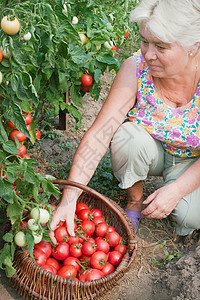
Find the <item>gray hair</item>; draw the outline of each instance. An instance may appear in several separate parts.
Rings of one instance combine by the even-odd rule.
[[[180,44],[183,48],[187,50],[191,48],[196,43],[200,42],[200,0],[142,0],[138,7],[133,10],[130,15],[130,22],[137,22],[140,27],[143,21],[144,21],[153,35],[160,39],[162,41],[166,43],[171,43],[176,42]]]

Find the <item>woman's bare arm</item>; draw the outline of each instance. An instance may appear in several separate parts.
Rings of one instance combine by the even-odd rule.
[[[123,64],[116,76],[107,99],[94,122],[83,138],[75,154],[72,164],[68,180],[73,181],[87,185],[95,171],[101,159],[104,155],[108,148],[113,135],[118,128],[123,122],[128,112],[134,104],[135,102],[137,91],[136,63],[133,57],[129,57]],[[66,220],[69,233],[72,235],[74,232],[74,214],[76,201],[81,192],[78,188],[66,187],[63,192],[62,200],[53,217],[51,223],[52,230],[55,230],[61,220]],[[50,236],[54,242],[56,242],[51,231]]]

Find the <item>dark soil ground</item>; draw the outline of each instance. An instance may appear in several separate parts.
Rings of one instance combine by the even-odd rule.
[[[168,218],[164,220],[152,220],[142,219],[136,239],[138,243],[138,251],[135,260],[123,278],[119,281],[117,286],[113,288],[100,298],[100,300],[168,300],[200,300],[200,250],[199,233],[195,232],[192,237],[188,237],[183,239],[175,239],[174,230],[172,222]],[[74,127],[72,120],[69,119],[67,131],[59,131],[61,136],[54,138],[46,138],[38,143],[34,148],[30,149],[30,156],[38,161],[38,171],[43,175],[48,173],[57,177],[58,168],[65,170],[67,162],[72,160],[73,155],[85,131],[89,128],[100,109],[108,93],[110,84],[113,78],[111,74],[106,74],[102,79],[103,87],[99,101],[94,101],[87,95],[83,101],[84,109],[82,109],[83,119],[83,126],[77,130],[72,130]],[[21,299],[12,287],[6,278],[4,273],[0,272],[0,300]],[[148,177],[144,184],[144,193],[145,197],[162,185],[162,178],[158,177]]]

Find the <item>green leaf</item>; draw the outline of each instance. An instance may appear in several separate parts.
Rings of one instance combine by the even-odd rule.
[[[8,256],[10,256],[11,251],[11,247],[10,244],[6,243],[5,242],[4,246],[0,251],[0,268],[2,268],[4,263],[4,262]]]
[[[22,207],[21,207],[17,204],[15,203],[11,203],[13,204],[9,204],[7,208],[7,217],[10,219],[12,226],[16,221],[17,220],[22,217]]]
[[[12,184],[8,182],[5,180],[0,180],[0,198],[3,198],[6,202],[11,203],[13,203],[13,191],[12,187],[13,188]]]
[[[3,125],[1,119],[3,118],[0,118],[0,142],[2,143],[7,141],[8,139],[8,137]]]
[[[13,242],[13,236],[12,232],[9,232],[7,233],[2,237],[4,241],[9,242],[11,242],[9,243]]]
[[[118,66],[119,64],[117,60],[113,57],[109,55],[106,55],[102,56],[100,55],[96,57],[97,61],[104,63],[108,65],[114,65]]]
[[[28,246],[28,252],[33,259],[34,240],[34,238],[32,234],[31,235],[31,231],[27,231],[25,234],[25,236]]]
[[[35,176],[35,172],[34,172],[33,168],[28,165],[27,166],[27,167],[25,171],[24,172],[24,177],[26,180],[27,181],[33,184],[35,184],[37,180]]]
[[[19,153],[15,144],[13,141],[10,140],[2,144],[4,150],[9,153],[12,154],[17,154]]]
[[[70,45],[68,50],[72,60],[75,64],[79,64],[79,66],[83,64],[88,60],[88,56],[85,53],[79,46],[75,46],[71,44]]]
[[[5,268],[6,274],[6,275],[9,279],[10,278],[16,273],[16,269],[12,266],[8,265],[10,266],[6,265],[6,270]]]
[[[77,85],[76,87],[73,83],[70,88],[69,93],[71,97],[72,102],[79,107],[83,108],[82,101],[82,96],[78,90]]]

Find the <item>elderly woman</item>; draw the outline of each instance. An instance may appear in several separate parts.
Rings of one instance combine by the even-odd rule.
[[[124,62],[114,81],[107,99],[95,121],[83,138],[75,154],[68,179],[87,185],[99,163],[109,146],[111,150],[111,161],[114,173],[119,181],[119,186],[127,190],[128,200],[126,211],[136,230],[141,217],[150,218],[165,218],[170,214],[175,222],[177,235],[187,235],[200,227],[200,103],[200,56],[199,52],[200,40],[200,2],[196,0],[143,0],[139,6],[131,13],[131,20],[139,24],[142,48]],[[74,214],[76,201],[81,192],[78,188],[66,187],[63,193],[62,199],[52,219],[51,227],[54,231],[61,220],[66,220],[69,233],[74,236]],[[149,175],[163,175],[165,185],[157,190],[146,199],[143,199],[143,180]],[[129,121],[124,123],[128,113]],[[55,241],[52,231],[50,237]]]

